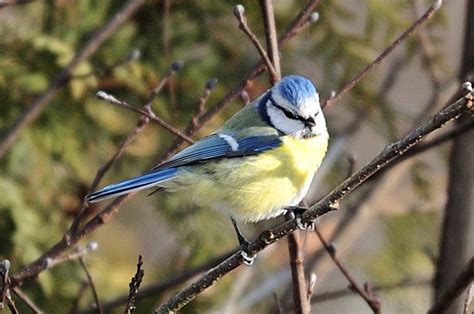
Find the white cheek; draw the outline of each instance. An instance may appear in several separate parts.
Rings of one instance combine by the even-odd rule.
[[[287,118],[281,110],[271,105],[267,105],[267,112],[271,122],[274,127],[282,132],[286,134],[295,134],[305,129],[305,127],[303,123],[297,120]]]

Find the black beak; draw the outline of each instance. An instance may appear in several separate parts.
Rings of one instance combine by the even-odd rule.
[[[304,122],[306,126],[311,127],[315,126],[316,125],[316,121],[315,121],[314,117],[308,117]]]

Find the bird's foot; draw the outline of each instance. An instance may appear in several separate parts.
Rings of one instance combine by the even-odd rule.
[[[285,209],[291,214],[291,218],[295,218],[298,229],[303,230],[313,231],[314,229],[314,221],[313,221],[309,223],[303,223],[301,219],[304,212],[309,209],[307,207],[295,206],[290,206]]]
[[[233,225],[236,232],[237,236],[240,246],[240,252],[243,259],[244,264],[249,266],[253,264],[256,258],[256,255],[247,253],[247,249],[250,243],[244,236],[241,231],[233,217],[230,217]]]

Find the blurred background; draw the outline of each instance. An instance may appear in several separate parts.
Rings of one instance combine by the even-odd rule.
[[[12,261],[12,275],[40,256],[60,239],[71,223],[97,171],[115,152],[118,146],[135,127],[139,115],[96,99],[96,91],[103,90],[138,107],[143,105],[150,91],[161,80],[175,60],[184,60],[184,66],[154,100],[152,108],[158,116],[182,131],[196,112],[207,81],[215,77],[219,82],[207,101],[207,108],[211,108],[238,83],[260,58],[252,44],[239,28],[232,12],[237,1],[164,1],[148,1],[87,59],[76,67],[71,78],[49,102],[36,121],[23,130],[0,160],[0,258]],[[378,292],[385,313],[419,313],[428,310],[433,299],[433,284],[443,236],[443,218],[451,187],[460,179],[452,174],[452,145],[447,143],[404,161],[365,184],[342,203],[340,210],[324,216],[316,222],[324,235],[335,243],[338,255],[360,284],[368,282],[374,287],[386,287]],[[454,0],[445,2],[433,18],[404,42],[374,71],[348,94],[325,112],[331,136],[330,149],[306,199],[310,203],[318,200],[355,170],[360,168],[392,141],[400,138],[445,105],[459,88],[463,56],[464,22],[469,1]],[[143,286],[164,281],[237,247],[237,241],[228,217],[181,201],[179,195],[157,193],[149,197],[144,191],[122,206],[111,221],[99,228],[80,244],[96,241],[99,248],[85,257],[102,303],[128,293],[128,283],[135,272],[138,255],[143,255],[145,274]],[[109,0],[47,0],[0,8],[0,142],[16,120],[47,87],[94,33],[124,5],[125,1]],[[321,0],[316,9],[320,19],[304,29],[281,50],[283,74],[303,74],[315,82],[323,100],[354,77],[431,5],[429,1]],[[275,293],[282,304],[291,304],[291,283],[286,239],[261,252],[253,267],[240,267],[200,296],[181,312],[250,313],[276,312]],[[76,260],[61,264],[24,283],[23,289],[45,312],[62,312],[71,308],[85,280],[85,274]],[[130,145],[104,178],[99,186],[142,173],[149,169],[176,137],[154,124],[149,124]],[[303,232],[308,272],[317,274],[314,296],[330,291],[347,290],[348,284],[312,232]],[[472,172],[458,160],[455,164],[467,172],[470,192],[462,200],[468,209],[461,216],[461,225],[455,227],[456,249],[449,252],[461,266],[473,255],[474,247],[473,216]],[[370,309],[359,296],[353,295],[323,298],[313,305],[313,311],[319,313],[368,313]],[[274,3],[276,21],[280,35],[304,5],[305,1],[281,0]],[[249,25],[264,44],[264,29],[259,4],[255,1],[243,1]],[[193,137],[197,139],[213,130],[245,104],[237,98]],[[139,300],[137,313],[146,313],[172,295],[174,289]],[[246,91],[251,101],[270,85],[265,73],[247,86]],[[282,218],[241,227],[251,240],[263,229],[280,224]],[[88,289],[78,303],[83,310],[93,303],[92,294]],[[101,202],[88,210],[91,217],[106,205]],[[456,274],[461,268],[442,267],[443,272]],[[25,309],[20,300],[17,307]]]

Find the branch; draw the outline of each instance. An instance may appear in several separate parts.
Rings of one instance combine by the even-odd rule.
[[[19,287],[13,287],[11,290],[29,309],[33,314],[39,314],[43,313],[43,312]]]
[[[78,260],[86,275],[88,283],[91,289],[94,299],[96,307],[96,312],[97,310],[100,314],[104,313],[100,303],[96,287],[93,279],[91,275],[86,266],[84,257],[85,256],[81,255]]]
[[[474,280],[474,257],[472,257],[465,269],[460,273],[449,287],[440,297],[437,302],[428,312],[429,314],[444,313],[449,307],[456,299]]]
[[[473,100],[472,87],[470,83],[464,83],[465,95],[457,101],[433,116],[430,120],[407,135],[402,139],[389,145],[377,156],[368,164],[342,183],[326,196],[302,215],[301,222],[304,224],[310,224],[313,220],[330,211],[334,210],[334,206],[338,204],[343,198],[352,192],[370,177],[397,159],[412,147],[418,143],[427,135],[442,126],[449,121],[471,110],[473,106]],[[217,282],[219,279],[239,266],[243,263],[243,257],[239,251],[208,272],[200,279],[177,294],[154,312],[164,312],[177,311],[189,303],[199,294]],[[256,254],[268,246],[296,230],[297,226],[295,218],[280,225],[275,228],[263,231],[256,240],[250,243],[247,248],[247,253],[252,255]]]
[[[211,259],[199,265],[181,272],[174,277],[170,278],[165,281],[159,282],[144,287],[136,294],[135,300],[138,301],[147,297],[159,295],[183,283],[205,271],[207,271],[219,264],[237,251],[235,249],[234,251],[226,253]],[[103,304],[103,308],[105,312],[108,312],[120,305],[127,303],[130,294],[125,294]],[[95,309],[96,308],[91,307],[81,312],[82,313],[94,313]]]
[[[308,299],[308,290],[305,277],[304,266],[304,251],[301,245],[301,240],[297,232],[293,232],[288,235],[288,244],[290,259],[290,265],[292,277],[293,287],[293,297],[295,309],[295,313],[310,313],[310,303]]]
[[[270,80],[272,85],[281,79],[281,68],[279,56],[279,52],[275,22],[272,0],[260,0],[260,4],[262,12],[264,19],[264,27],[266,35],[266,41],[268,54],[274,69],[274,72],[271,72]]]
[[[129,0],[101,29],[94,34],[91,38],[76,55],[73,59],[56,77],[46,90],[37,98],[33,102],[30,106],[12,125],[0,143],[0,160],[5,154],[20,134],[20,132],[38,118],[41,113],[60,90],[63,87],[68,83],[72,76],[75,69],[83,62],[96,52],[99,47],[114,33],[116,29],[138,10],[144,2],[144,0]]]
[[[424,22],[431,18],[434,14],[441,6],[443,0],[435,0],[431,7],[417,20],[404,32],[381,54],[361,72],[341,89],[338,93],[324,102],[322,108],[325,109],[329,108],[331,106],[341,98],[348,92],[358,83],[364,78],[376,67],[397,47]]]
[[[136,308],[135,304],[137,295],[144,276],[144,271],[142,268],[143,264],[143,260],[142,255],[139,255],[137,266],[137,270],[129,285],[129,294],[126,307],[126,314],[131,314]]]
[[[317,236],[321,242],[323,246],[330,256],[333,261],[339,269],[350,284],[350,288],[354,290],[358,294],[362,297],[372,310],[374,313],[381,314],[381,304],[380,299],[372,295],[371,291],[369,289],[367,284],[365,285],[365,289],[361,288],[357,283],[354,277],[350,273],[348,269],[341,263],[339,259],[336,255],[336,249],[334,245],[327,242],[324,238],[316,225],[315,224],[314,230]]]
[[[102,225],[108,222],[118,210],[119,207],[129,198],[133,195],[133,193],[117,198],[89,221],[86,225],[79,229],[83,216],[85,215],[88,204],[84,201],[79,212],[70,227],[68,231],[64,234],[63,238],[39,258],[23,269],[12,278],[12,285],[15,286],[27,279],[35,277],[42,271],[48,268],[53,263],[60,259],[61,254],[82,239]],[[124,152],[126,148],[146,126],[150,120],[145,117],[141,117],[138,121],[136,126],[127,137],[119,146],[116,152],[106,164],[99,169],[89,189],[94,190],[105,174]],[[176,62],[171,67],[171,71],[153,89],[148,96],[143,109],[150,109],[151,102],[164,85],[169,77],[178,70],[182,68],[182,63]]]
[[[274,78],[278,76],[275,70],[274,65],[268,56],[265,50],[261,45],[258,39],[254,33],[250,29],[247,24],[245,14],[244,16],[245,10],[243,6],[239,4],[234,9],[234,13],[239,23],[239,27],[249,38],[256,48],[265,64],[272,77]]]
[[[417,279],[413,280],[403,280],[399,282],[391,284],[381,285],[373,287],[372,290],[376,292],[385,291],[390,291],[398,289],[408,288],[413,287],[420,287],[427,286],[431,284],[431,280],[427,279]],[[355,291],[349,288],[346,289],[330,291],[321,293],[313,296],[310,303],[317,303],[335,299],[343,298],[342,297],[354,295]]]

